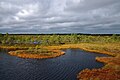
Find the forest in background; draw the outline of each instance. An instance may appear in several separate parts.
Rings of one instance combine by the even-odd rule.
[[[114,34],[107,35],[95,34],[94,35],[92,34],[93,35],[88,34],[84,35],[86,34],[44,34],[40,35],[42,34],[31,35],[33,34],[29,35],[31,34],[26,35],[20,34],[22,35],[18,34],[11,34],[5,33],[7,34],[0,34],[0,44],[5,45],[13,45],[22,44],[20,45],[24,44],[39,45],[55,45],[68,44],[72,44],[87,43],[113,43],[120,42],[120,35]]]
[[[113,43],[120,42],[120,35],[115,34],[111,35],[99,35],[97,34],[98,35],[93,34],[95,35],[90,35],[86,34],[88,35],[82,34],[61,34],[63,35],[59,34],[47,34],[39,35],[41,34],[31,35],[33,34],[29,35],[22,35],[24,34],[19,35],[15,34],[14,36],[14,34],[10,34],[6,33],[7,34],[2,35],[4,34],[0,34],[0,44],[4,45],[8,45],[23,44],[27,44],[42,45],[56,45],[67,44],[71,44],[86,43]]]

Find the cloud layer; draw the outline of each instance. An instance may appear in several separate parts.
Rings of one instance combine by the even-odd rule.
[[[120,0],[0,0],[0,32],[3,33],[9,32],[10,33],[120,33]]]

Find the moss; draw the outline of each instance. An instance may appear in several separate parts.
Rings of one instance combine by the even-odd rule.
[[[15,56],[23,58],[35,58],[39,59],[46,58],[52,58],[60,56],[66,54],[60,50],[51,50],[41,49],[35,50],[37,49],[32,49],[32,51],[26,50],[22,50],[10,51],[9,54]],[[19,54],[18,55],[18,53],[19,53]]]

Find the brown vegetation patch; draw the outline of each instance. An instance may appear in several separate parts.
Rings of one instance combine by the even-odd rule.
[[[30,58],[39,59],[48,58],[52,58],[60,56],[65,54],[65,53],[59,50],[53,50],[51,51],[55,53],[49,54],[51,53],[46,53],[38,54],[40,53],[36,54],[32,54],[35,52],[31,53],[27,53],[23,50],[18,50],[20,51],[10,51],[9,54],[15,56],[22,58]],[[17,53],[18,52],[20,53]]]
[[[107,63],[116,65],[120,65],[120,58],[112,57],[97,57],[96,59],[97,61]]]
[[[120,78],[120,58],[116,57],[96,57],[96,60],[100,62],[106,63],[106,65],[101,69],[95,69],[89,70],[91,69],[86,69],[80,72],[77,77],[79,78],[79,80],[82,80],[80,79],[84,80],[119,80]]]
[[[0,46],[0,49],[3,49],[11,51],[12,50],[20,50],[27,49],[27,47],[20,47],[16,46],[18,47],[14,46]]]
[[[79,80],[119,80],[120,78],[120,71],[112,69],[96,69],[88,70],[90,69],[86,69],[82,71],[78,74],[77,78],[79,78]]]

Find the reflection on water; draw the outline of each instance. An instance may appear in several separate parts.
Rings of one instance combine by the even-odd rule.
[[[6,51],[0,51],[0,80],[76,80],[76,75],[77,77],[78,72],[86,68],[92,69],[93,68],[99,68],[103,66],[103,64],[95,61],[95,57],[98,56],[106,56],[108,55],[92,53],[80,50],[81,49],[66,49],[68,50],[63,50],[67,53],[64,55],[56,58],[50,59],[24,59],[13,56],[8,55]]]

